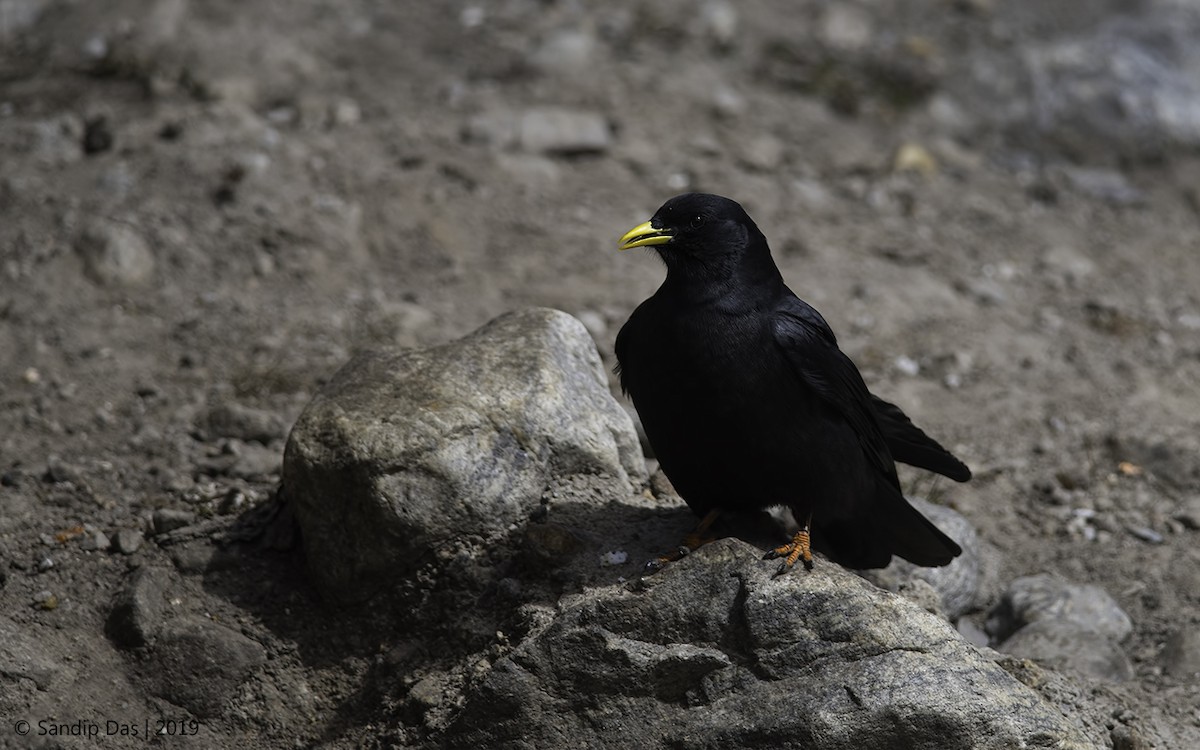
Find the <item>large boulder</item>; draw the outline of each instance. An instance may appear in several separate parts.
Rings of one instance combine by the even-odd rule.
[[[469,694],[460,714],[439,739],[443,747],[540,748],[804,748],[814,750],[877,748],[1097,748],[1081,726],[962,639],[945,621],[835,565],[819,561],[814,571],[772,576],[778,565],[761,561],[761,551],[731,538],[711,543],[639,585],[597,588],[562,602],[558,616],[503,657]]]
[[[282,482],[285,499],[294,504],[313,578],[323,594],[338,602],[362,601],[409,573],[449,541],[462,537],[493,538],[524,522],[537,509],[552,478],[580,474],[609,476],[622,494],[646,479],[640,446],[629,416],[613,399],[594,343],[581,323],[565,313],[546,309],[531,309],[502,316],[461,340],[430,349],[368,351],[349,361],[311,401],[291,431],[285,451]]]

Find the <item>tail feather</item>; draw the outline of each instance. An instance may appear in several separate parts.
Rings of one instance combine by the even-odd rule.
[[[947,565],[962,552],[961,547],[917,510],[890,484],[880,480],[874,502],[863,504],[855,514],[825,518],[815,517],[812,538],[813,546],[839,564],[849,568],[864,569],[886,567],[894,554],[919,566],[936,567]]]
[[[972,478],[969,468],[935,440],[914,424],[900,408],[872,394],[872,404],[885,442],[894,460],[934,472],[960,482],[964,482]]]

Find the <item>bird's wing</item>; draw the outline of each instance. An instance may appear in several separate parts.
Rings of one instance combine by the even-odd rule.
[[[894,460],[931,471],[960,482],[968,481],[972,476],[969,468],[912,422],[899,407],[871,394],[872,405],[885,440]]]
[[[820,314],[805,302],[793,296],[776,308],[773,320],[774,340],[781,348],[802,382],[844,418],[854,431],[864,452],[874,466],[898,488],[899,484],[893,460],[872,403],[872,398],[856,366],[837,346],[834,334]]]

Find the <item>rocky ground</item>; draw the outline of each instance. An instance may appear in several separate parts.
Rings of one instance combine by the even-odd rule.
[[[66,747],[127,746],[150,740],[178,747],[429,746],[490,688],[509,653],[533,654],[558,596],[582,594],[596,607],[690,523],[658,479],[649,498],[584,475],[555,477],[546,491],[554,523],[515,524],[511,539],[453,539],[381,597],[341,607],[314,588],[287,504],[276,500],[285,437],[307,402],[356,351],[449,342],[507,311],[542,305],[572,313],[587,327],[607,368],[619,324],[662,279],[661,265],[640,253],[616,254],[615,240],[672,194],[695,188],[738,198],[767,234],[790,286],[824,313],[871,384],[972,465],[976,479],[963,487],[906,472],[910,490],[957,510],[978,531],[984,575],[960,633],[1062,671],[1012,672],[1047,689],[1099,747],[1200,747],[1200,202],[1200,12],[1172,1],[1034,4],[939,0],[871,2],[609,2],[376,3],[0,0],[0,716],[0,746]],[[553,515],[584,500],[607,512]]]

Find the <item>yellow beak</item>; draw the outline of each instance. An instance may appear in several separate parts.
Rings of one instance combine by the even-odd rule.
[[[656,229],[647,221],[633,228],[620,239],[618,249],[622,251],[634,248],[664,244],[670,242],[672,238],[668,231]]]

